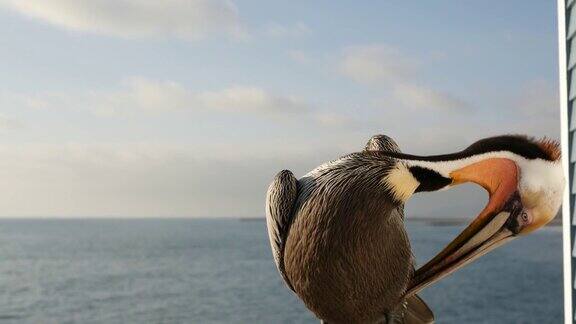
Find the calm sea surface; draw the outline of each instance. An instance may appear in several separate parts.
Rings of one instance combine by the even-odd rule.
[[[314,323],[318,322],[305,308],[302,303],[285,288],[273,264],[267,241],[265,223],[261,221],[219,220],[1,220],[0,225],[0,321],[8,323]],[[562,272],[560,227],[544,229],[530,236],[521,238],[495,251],[424,291],[422,295],[435,313],[438,323],[562,323]],[[422,264],[460,231],[460,226],[431,226],[419,223],[409,223],[408,228],[417,259]]]

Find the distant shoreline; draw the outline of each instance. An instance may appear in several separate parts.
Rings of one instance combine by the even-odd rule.
[[[265,217],[139,217],[52,217],[6,217],[0,219],[0,223],[7,222],[33,222],[37,221],[44,222],[67,221],[74,222],[86,222],[86,223],[102,221],[118,221],[122,222],[139,221],[195,221],[225,221],[256,222],[265,222]],[[434,226],[464,226],[470,223],[472,219],[460,218],[445,218],[423,217],[408,217],[404,220],[408,223],[424,224]],[[549,227],[562,227],[562,218],[558,216],[547,225]]]
[[[428,225],[437,226],[455,226],[466,225],[470,223],[471,219],[456,218],[445,218],[423,217],[408,217],[404,219],[408,223],[423,223]],[[262,217],[245,217],[243,218],[238,218],[239,221],[247,222],[256,221],[256,222],[266,220]],[[562,217],[556,217],[546,226],[562,226]]]

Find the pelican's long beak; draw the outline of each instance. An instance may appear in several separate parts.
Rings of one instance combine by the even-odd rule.
[[[518,179],[518,170],[516,165],[512,160],[501,158],[493,158],[484,160],[455,171],[450,174],[454,185],[465,182],[474,182],[485,188],[489,194],[489,200],[486,206],[478,216],[450,243],[438,254],[426,264],[417,270],[405,296],[413,295],[427,286],[453,272],[481,256],[513,239],[521,231],[522,217],[527,216],[522,212],[523,206],[517,189]]]

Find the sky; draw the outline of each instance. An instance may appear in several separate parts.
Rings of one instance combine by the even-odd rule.
[[[385,1],[165,0],[0,0],[0,217],[263,217],[266,188],[277,171],[290,169],[299,177],[322,163],[361,149],[373,134],[387,134],[396,140],[404,152],[415,154],[440,154],[458,151],[482,137],[510,133],[559,138],[556,14],[555,1]],[[407,217],[474,217],[488,198],[477,186],[465,185],[450,191],[417,195],[407,204]]]

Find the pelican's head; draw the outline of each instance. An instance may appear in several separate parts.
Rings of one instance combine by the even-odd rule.
[[[557,213],[561,204],[564,185],[564,179],[560,157],[560,151],[558,143],[547,139],[536,140],[523,136],[500,136],[479,141],[469,147],[466,151],[476,151],[481,152],[469,158],[477,161],[455,170],[449,175],[452,180],[452,185],[470,181],[478,184],[485,188],[490,194],[490,200],[484,212],[490,212],[507,211],[514,214],[519,214],[513,219],[509,219],[510,230],[515,234],[525,234],[533,231],[551,221]]]
[[[528,137],[508,135],[484,139],[475,143],[463,151],[451,155],[429,157],[421,160],[413,159],[406,162],[417,180],[419,173],[434,173],[434,177],[444,180],[446,188],[467,182],[477,183],[489,192],[489,202],[476,218],[450,243],[437,255],[417,271],[410,292],[415,292],[518,236],[530,233],[550,222],[556,215],[560,207],[565,184],[560,157],[560,149],[558,143],[547,139],[537,140]]]

